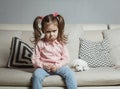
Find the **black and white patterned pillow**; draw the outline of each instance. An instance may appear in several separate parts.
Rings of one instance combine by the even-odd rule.
[[[102,67],[109,66],[113,66],[113,64],[111,60],[110,54],[110,50],[109,46],[110,44],[108,39],[106,38],[107,39],[103,39],[103,41],[99,42],[95,42],[83,39],[80,39],[80,45],[79,58],[80,58],[86,61],[90,67]]]
[[[10,53],[8,61],[8,67],[11,68],[11,67],[14,68],[14,67],[17,68],[32,68],[33,66],[32,61],[31,63],[32,49],[27,43],[24,42],[20,39],[16,37],[13,37],[12,40],[11,44]]]

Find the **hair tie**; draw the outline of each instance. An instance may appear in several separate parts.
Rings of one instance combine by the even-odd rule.
[[[54,17],[57,17],[58,15],[57,11],[56,13],[55,11],[53,14]]]

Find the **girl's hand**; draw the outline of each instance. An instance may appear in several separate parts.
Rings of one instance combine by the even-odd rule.
[[[51,65],[44,65],[43,67],[46,71],[51,72]]]
[[[51,71],[54,72],[56,72],[58,68],[56,67],[58,66],[54,65],[51,67]]]
[[[58,68],[57,67],[56,65],[49,65],[51,64],[47,65],[49,64],[43,66],[43,68],[48,72],[56,72]]]

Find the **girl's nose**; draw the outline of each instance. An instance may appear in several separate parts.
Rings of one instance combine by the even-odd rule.
[[[52,37],[53,33],[53,32],[51,32],[50,34]]]

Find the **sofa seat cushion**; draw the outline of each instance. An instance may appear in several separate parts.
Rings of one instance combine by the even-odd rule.
[[[90,70],[81,72],[75,72],[78,86],[91,86],[96,85],[94,86],[99,85],[120,85],[120,70],[118,69],[116,69],[108,67],[102,67],[100,68],[91,68]],[[30,69],[30,71],[28,70],[13,69],[5,68],[0,68],[0,85],[13,86],[31,86],[32,84],[31,85],[32,74],[33,70]],[[55,87],[61,86],[65,86],[65,85],[62,78],[60,76],[56,75],[54,76],[46,77],[43,82],[43,86],[50,87],[54,86]]]
[[[32,74],[34,70],[33,68],[29,69],[31,68],[26,69],[28,68],[24,69],[19,69],[5,68],[0,68],[0,86],[31,86],[32,84]],[[43,84],[43,86],[65,86],[63,81],[61,77],[57,75],[53,76],[51,76],[44,79]]]
[[[120,69],[116,69],[111,67],[98,67],[96,68],[90,68],[90,70],[81,72],[76,72],[76,74],[78,86],[90,86],[93,85],[91,86],[96,85],[94,86],[99,85],[120,85]]]
[[[0,68],[0,85],[3,85],[7,86],[5,85],[16,86],[29,86],[31,81],[32,73],[28,71],[27,72],[23,70],[16,69],[4,68]]]

